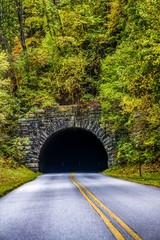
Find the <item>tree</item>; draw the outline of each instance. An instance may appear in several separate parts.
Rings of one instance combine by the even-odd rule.
[[[128,162],[136,162],[140,163],[158,161],[159,157],[158,150],[159,145],[158,141],[159,137],[159,84],[158,84],[160,77],[158,69],[159,69],[159,44],[158,37],[160,33],[158,26],[159,26],[158,3],[150,1],[144,2],[142,1],[136,2],[131,2],[126,5],[119,17],[119,22],[121,22],[124,15],[127,15],[127,19],[124,30],[121,33],[121,40],[114,51],[103,61],[102,75],[103,85],[101,85],[101,98],[104,99],[103,104],[104,114],[103,118],[104,124],[108,123],[112,125],[112,130],[121,132],[121,137],[122,135],[124,127],[129,134],[123,136],[124,139],[119,146],[118,160],[125,158]]]
[[[1,141],[0,155],[2,154],[3,144],[7,138],[8,124],[10,120],[12,115],[13,115],[13,111],[15,102],[14,97],[12,94],[12,83],[10,79],[6,77],[5,76],[7,72],[9,69],[10,65],[8,61],[7,56],[4,52],[0,52],[0,143]]]

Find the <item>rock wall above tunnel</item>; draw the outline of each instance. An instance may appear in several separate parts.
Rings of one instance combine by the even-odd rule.
[[[100,106],[93,106],[89,108],[81,109],[75,105],[73,106],[59,106],[53,107],[48,110],[44,111],[42,110],[38,110],[33,114],[28,115],[27,117],[19,120],[19,138],[25,138],[26,140],[23,146],[24,150],[26,154],[23,162],[26,166],[35,171],[38,171],[39,167],[39,157],[40,151],[43,145],[48,138],[55,133],[60,130],[68,128],[81,128],[89,131],[93,133],[102,143],[104,147],[107,152],[108,158],[108,167],[114,164],[115,155],[116,151],[116,147],[115,136],[109,132],[105,131],[100,125],[101,110]]]

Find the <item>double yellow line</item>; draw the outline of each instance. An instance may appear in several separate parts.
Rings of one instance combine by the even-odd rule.
[[[75,178],[73,173],[70,174],[70,179],[73,183],[78,189],[84,197],[89,203],[93,208],[99,215],[101,217],[105,224],[115,237],[118,240],[125,240],[125,238],[122,234],[113,224],[102,211],[100,208],[102,208],[106,212],[130,235],[133,239],[138,240],[142,240],[142,238],[136,233],[124,222],[113,212],[107,207],[92,193],[85,187]]]

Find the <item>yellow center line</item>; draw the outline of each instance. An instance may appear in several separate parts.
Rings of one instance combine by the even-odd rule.
[[[115,219],[118,224],[134,239],[137,240],[142,240],[142,238],[136,233],[121,219],[113,212],[107,207],[92,193],[77,180],[74,176],[74,174],[72,174],[72,176],[74,180],[82,189],[84,189],[87,194],[101,207],[114,219]]]
[[[99,215],[101,217],[105,224],[109,229],[115,237],[118,240],[125,240],[125,238],[123,236],[117,229],[110,221],[105,215],[95,204],[85,193],[81,188],[79,184],[76,182],[74,177],[72,173],[70,176],[70,178],[73,183],[78,189],[84,197],[93,208]]]

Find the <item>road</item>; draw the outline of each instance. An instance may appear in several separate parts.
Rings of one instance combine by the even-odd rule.
[[[76,173],[74,174],[64,173],[62,174],[45,174],[39,177],[35,180],[22,186],[8,194],[4,197],[0,199],[0,240],[81,240],[90,240],[135,239],[156,240],[160,240],[160,189],[116,179],[96,173]]]

